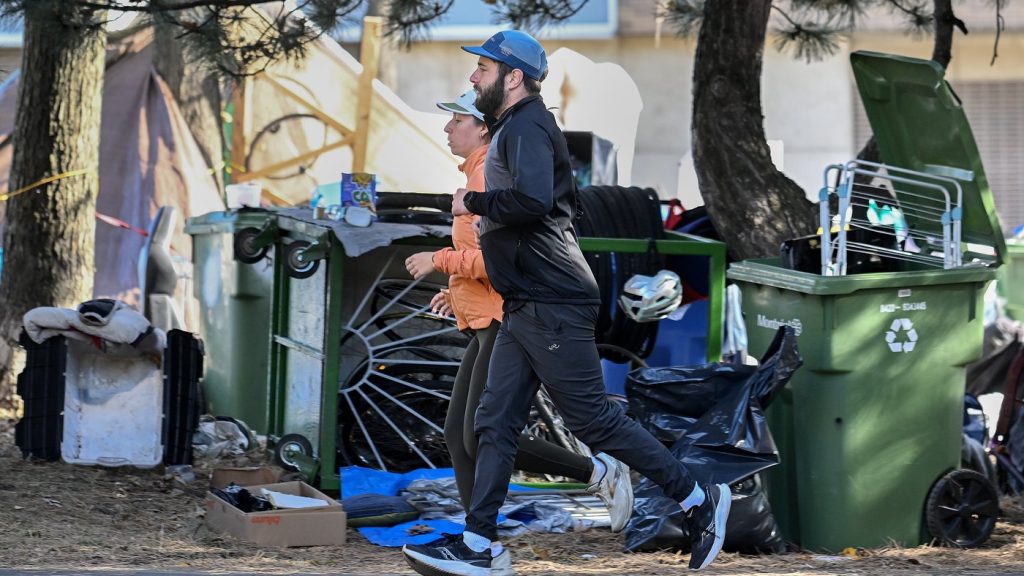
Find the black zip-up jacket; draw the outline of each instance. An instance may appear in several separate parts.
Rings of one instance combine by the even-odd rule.
[[[576,191],[565,137],[539,96],[530,96],[513,105],[491,126],[493,136],[485,164],[486,192],[471,191],[464,196],[467,209],[482,216],[480,242],[488,277],[505,302],[505,310],[513,310],[526,301],[573,304],[600,304],[600,294],[596,281],[582,254],[572,222],[576,212]]]

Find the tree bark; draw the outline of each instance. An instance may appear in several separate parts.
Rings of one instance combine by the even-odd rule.
[[[932,59],[946,69],[952,59],[952,46],[955,18],[952,6],[952,0],[934,0],[933,15],[935,30]]]
[[[51,0],[36,0],[24,4],[24,40],[10,174],[10,190],[14,191],[45,178],[79,170],[89,170],[87,174],[65,177],[7,200],[3,272],[0,278],[0,407],[13,399],[13,358],[24,312],[39,306],[72,307],[93,296],[95,216],[102,91],[106,34],[101,22],[106,14]]]
[[[701,193],[717,231],[728,243],[730,254],[737,259],[777,255],[781,241],[812,233],[816,224],[816,211],[802,189],[774,167],[764,133],[760,89],[763,53],[771,0],[717,0],[706,3],[695,56],[692,134],[693,156]]]
[[[155,20],[155,47],[154,66],[169,87],[211,173],[219,190],[223,192],[224,183],[223,170],[225,144],[221,120],[222,107],[220,77],[214,67],[202,64],[198,52],[192,48],[186,38],[181,37],[184,29],[157,16]],[[176,16],[184,21],[188,19],[188,13],[181,13]],[[173,0],[167,4],[179,3],[184,0]]]

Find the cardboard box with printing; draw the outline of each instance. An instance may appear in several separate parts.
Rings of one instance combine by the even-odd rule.
[[[246,487],[253,495],[261,495],[261,488],[280,493],[324,500],[324,507],[293,509],[277,509],[268,511],[246,513],[210,492],[206,498],[206,524],[213,530],[229,533],[244,541],[269,546],[291,547],[298,546],[341,545],[345,543],[347,524],[346,514],[339,503],[304,482],[296,481]]]

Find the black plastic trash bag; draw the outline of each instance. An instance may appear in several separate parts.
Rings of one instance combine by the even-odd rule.
[[[782,326],[757,368],[716,363],[698,367],[641,369],[631,373],[626,385],[631,411],[640,423],[665,442],[672,442],[671,451],[688,469],[695,480],[701,483],[724,483],[732,485],[736,491],[725,546],[729,551],[783,551],[784,546],[768,502],[754,475],[778,463],[778,454],[763,411],[802,364],[793,328]],[[626,529],[626,550],[638,550],[670,546],[676,548],[688,545],[679,505],[663,495],[661,489],[646,479],[638,487],[633,517]],[[729,535],[735,524],[737,533]]]
[[[763,491],[759,476],[756,475],[732,487],[733,495],[731,512],[727,524],[726,538],[723,547],[726,551],[750,554],[785,552],[786,545],[772,513],[767,496]],[[684,512],[677,502],[663,496],[662,491],[651,483],[643,489],[637,491],[633,515],[626,529],[625,552],[639,552],[663,550],[678,550],[689,553],[690,542],[683,524]]]
[[[697,482],[733,484],[778,463],[778,454],[763,411],[802,364],[793,328],[782,326],[757,367],[716,363],[695,367],[638,369],[630,373],[627,383],[627,394],[631,411],[639,423],[664,441],[673,441],[672,451],[687,467]]]

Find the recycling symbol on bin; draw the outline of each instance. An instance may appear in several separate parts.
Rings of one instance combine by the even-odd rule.
[[[887,344],[892,352],[897,353],[901,352],[908,353],[913,351],[916,345],[918,338],[917,332],[909,318],[894,319],[891,325],[885,336]]]

